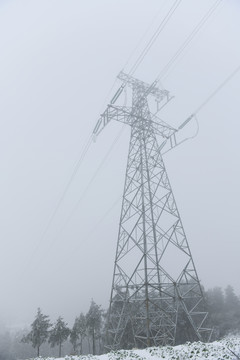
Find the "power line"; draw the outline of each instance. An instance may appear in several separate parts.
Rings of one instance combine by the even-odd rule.
[[[154,81],[150,86],[149,91],[157,84],[163,76],[166,76],[166,73],[169,72],[169,68],[173,65],[189,44],[191,42],[214,12],[223,0],[216,0],[214,4],[210,8],[195,27],[190,34],[177,51],[161,71],[157,77]],[[149,51],[151,47],[174,13],[180,4],[181,0],[177,0],[170,9],[167,14],[162,21],[141,53],[138,58],[133,65],[128,75],[132,75],[136,70],[142,62]],[[113,97],[111,103],[115,103],[115,102],[121,94],[126,85],[124,82]]]
[[[163,75],[167,72],[169,68],[176,60],[181,54],[185,49],[189,43],[190,43],[206,22],[223,0],[217,0],[207,12],[200,21],[187,38],[175,54],[166,65],[151,84],[148,91],[150,92],[153,87],[157,85]]]
[[[189,44],[199,32],[203,26],[208,20],[223,0],[217,0],[206,13],[201,19],[199,22],[183,43],[179,48],[174,55],[164,67],[161,71],[157,77],[158,80],[163,79],[161,78],[165,77],[172,65],[173,65]]]
[[[133,74],[141,63],[160,34],[180,4],[182,0],[176,0],[154,33],[151,38],[130,70],[130,73]],[[78,170],[82,161],[84,158],[89,148],[92,141],[92,137],[90,137],[81,155],[79,160],[76,165],[64,190],[50,218],[38,244],[34,252],[38,249],[41,242],[45,236],[49,229],[61,205]],[[97,174],[98,170],[97,170],[94,176],[89,183],[87,189],[88,189]],[[108,93],[109,94],[115,85],[116,79]],[[80,200],[81,201],[82,197]]]
[[[184,142],[190,139],[192,139],[196,137],[199,131],[199,123],[197,118],[197,114],[201,111],[226,84],[238,73],[240,69],[240,64],[220,85],[212,92],[200,106],[198,106],[194,112],[178,127],[178,130],[180,130],[186,126],[194,117],[195,120],[197,125],[197,129],[195,134],[192,136],[190,136],[181,141],[176,144],[176,146],[178,146]],[[172,149],[169,149],[162,153],[163,154],[169,153],[168,152]]]
[[[39,248],[40,244],[48,231],[68,191],[77,173],[82,162],[85,157],[92,142],[92,137],[90,136],[85,145],[82,152],[80,157],[76,164],[72,173],[63,191],[61,196],[54,209],[38,243],[34,252]],[[156,40],[180,4],[182,0],[176,0],[162,21],[133,65],[129,73],[133,74],[142,62]],[[164,72],[167,72],[169,68],[184,50],[188,44],[192,41],[193,37],[199,32],[201,28],[216,9],[222,0],[217,0],[214,4],[208,11],[182,45],[175,54],[173,58],[166,65],[159,75],[157,79],[161,77]],[[201,106],[202,107],[213,97],[218,90],[216,90],[209,99],[204,102]],[[91,180],[88,185],[87,189],[85,191],[89,188],[94,179],[97,174],[98,170],[97,169],[95,176]],[[115,84],[115,81],[110,91],[111,92]],[[156,82],[155,79],[154,86]],[[83,199],[81,198],[79,202]]]
[[[203,26],[215,11],[220,4],[224,0],[216,0],[214,4],[210,8],[195,27],[190,34],[177,51],[174,55],[165,66],[151,85],[149,91],[157,84],[163,76],[166,76],[166,73],[169,72],[169,69],[179,57],[194,38],[196,36]],[[128,75],[132,75],[136,70],[142,62],[149,51],[151,47],[174,13],[181,2],[181,0],[177,0],[170,9],[167,14],[162,21],[141,53],[138,58],[133,65]],[[111,103],[115,103],[115,102],[121,94],[126,85],[124,82],[113,97]]]
[[[122,127],[115,138],[107,152],[100,164],[97,168],[92,177],[88,183],[85,189],[80,198],[77,202],[67,218],[64,223],[60,230],[58,232],[56,236],[49,242],[48,243],[48,250],[55,243],[61,233],[67,225],[75,212],[86,195],[91,185],[94,181],[101,170],[103,166],[106,161],[117,143],[123,132],[125,128],[124,124]],[[45,249],[44,253],[46,257],[46,255],[47,251]]]
[[[34,253],[38,250],[39,250],[41,244],[49,230],[54,220],[59,209],[62,204],[65,197],[77,173],[87,153],[89,148],[92,143],[92,136],[90,136],[86,142],[81,153],[79,158],[74,167],[74,169],[56,205],[44,229],[40,238],[30,256],[30,262],[33,257]]]
[[[238,73],[240,69],[240,65],[222,82],[208,97],[193,113],[195,115],[199,113],[212,99],[231,79]]]
[[[128,73],[128,75],[133,75],[134,73],[142,62],[154,43],[157,39],[160,34],[165,27],[172,16],[175,12],[177,8],[180,4],[182,0],[176,0],[158,27],[137,59],[133,65]],[[122,93],[126,85],[127,84],[123,82],[114,95],[110,103],[113,105]]]
[[[120,138],[124,130],[124,124],[122,127],[115,138],[106,154],[100,164],[97,168],[89,182],[84,191],[81,197],[78,201],[75,207],[69,217],[68,220],[69,222],[69,220],[80,204],[81,202],[84,198],[91,185],[94,181],[96,177],[101,170],[104,164],[108,158],[116,144]]]
[[[109,215],[110,213],[111,215],[112,211],[116,206],[122,198],[122,196],[119,196],[112,204],[99,220],[88,232],[86,236],[84,238],[85,240],[83,241],[87,241],[90,237],[99,227]],[[74,246],[74,248],[72,248],[70,253],[69,255],[73,253],[75,249],[76,250],[77,250],[77,246]]]
[[[145,47],[142,51],[137,59],[131,68],[129,72],[129,75],[133,75],[148,53],[160,34],[163,30],[173,15],[180,4],[182,0],[176,0],[164,18],[161,22],[156,30],[150,39]]]
[[[134,49],[131,52],[124,66],[123,67],[123,71],[127,72],[125,69],[129,63],[131,58],[132,58],[134,54],[142,43],[144,38],[146,37],[146,36],[153,24],[155,22],[159,15],[162,11],[162,9],[166,6],[161,6],[159,10],[155,16],[152,19],[146,30],[142,36],[141,37]],[[168,0],[165,0],[165,4],[166,2]]]

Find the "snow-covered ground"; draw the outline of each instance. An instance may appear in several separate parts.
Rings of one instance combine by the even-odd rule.
[[[240,336],[232,336],[224,339],[220,341],[216,341],[212,343],[200,343],[202,342],[188,343],[173,347],[169,346],[163,347],[154,347],[141,350],[136,349],[130,350],[122,350],[98,356],[89,355],[79,356],[64,356],[66,357],[61,359],[49,358],[44,358],[46,360],[163,360],[196,360],[208,359],[217,360],[224,360],[228,359],[235,360],[240,356]],[[36,358],[33,360],[42,360],[43,358]]]

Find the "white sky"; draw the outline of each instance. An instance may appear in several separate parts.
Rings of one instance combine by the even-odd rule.
[[[1,290],[0,320],[12,324],[23,324],[31,322],[38,306],[54,320],[60,314],[70,322],[82,311],[87,311],[92,298],[106,309],[109,300],[121,202],[114,203],[122,196],[130,129],[125,129],[104,163],[96,173],[122,126],[112,122],[91,146],[60,207],[50,225],[49,221],[99,116],[114,93],[109,91],[116,78],[144,34],[144,39],[130,59],[124,71],[128,71],[174,1],[144,0],[87,0],[21,0],[0,1],[0,42],[1,56],[0,79],[0,164],[1,168],[0,187],[1,244],[0,257]],[[239,149],[240,111],[239,105],[240,71],[212,100],[198,115],[200,130],[198,136],[166,155],[165,160],[171,182],[200,279],[205,288],[232,285],[240,295],[239,197],[240,193]],[[163,86],[175,96],[163,113],[164,119],[175,125],[182,123],[240,63],[240,4],[239,0],[223,0],[212,16],[163,80]],[[149,83],[153,81],[203,16],[215,1],[205,0],[183,1],[137,71],[135,76]]]

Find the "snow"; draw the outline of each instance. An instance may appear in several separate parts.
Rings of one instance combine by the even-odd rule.
[[[121,350],[98,356],[89,355],[79,356],[66,356],[63,358],[56,359],[51,357],[47,358],[36,358],[32,360],[105,360],[171,360],[200,360],[204,359],[221,360],[229,359],[234,360],[238,359],[240,352],[240,336],[231,336],[215,342],[209,343],[195,342],[177,346],[153,347],[141,350],[136,349],[130,350]]]

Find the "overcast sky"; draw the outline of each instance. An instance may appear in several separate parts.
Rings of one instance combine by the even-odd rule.
[[[63,193],[98,118],[113,95],[115,87],[110,91],[120,70],[129,70],[173,3],[169,0],[87,0],[0,0],[0,43],[1,55],[0,78],[0,119],[1,123],[0,142],[0,218],[0,272],[1,276],[0,321],[13,325],[31,323],[39,306],[54,321],[60,314],[71,324],[77,314],[88,311],[91,299],[107,308],[109,300],[125,170],[130,129],[115,122],[110,123],[90,147],[63,199]],[[240,296],[240,264],[239,211],[240,189],[239,151],[240,109],[239,105],[240,71],[226,85],[198,114],[200,129],[197,137],[183,144],[165,156],[165,162],[201,283],[206,289],[216,286],[226,287],[230,283]],[[162,85],[175,97],[165,109],[161,117],[173,125],[180,125],[240,64],[240,0],[224,0],[162,80]],[[209,0],[183,0],[134,75],[149,83],[153,81],[215,1]]]

